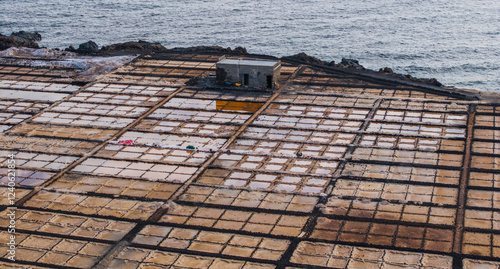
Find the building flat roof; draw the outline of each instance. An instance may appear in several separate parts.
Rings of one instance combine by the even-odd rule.
[[[217,64],[241,65],[250,66],[262,66],[273,67],[280,63],[280,61],[272,60],[258,59],[238,58],[227,58],[218,62]]]

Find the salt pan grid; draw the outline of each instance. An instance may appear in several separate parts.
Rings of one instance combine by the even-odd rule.
[[[96,83],[91,86],[84,89],[84,92],[96,92],[100,93],[121,94],[127,94],[135,96],[145,95],[152,96],[168,96],[178,88],[167,87],[153,86],[127,85],[128,84],[114,84],[100,83]]]
[[[74,78],[78,78],[79,73],[77,73],[75,69],[55,68],[37,66],[35,67],[24,66],[29,59],[26,58],[22,59],[22,58],[13,65],[23,65],[23,67],[17,66],[4,65],[0,66],[0,79],[10,82],[22,82],[27,81],[31,83],[50,83],[54,82],[61,83],[69,83],[74,81]],[[13,58],[9,59],[12,60]]]
[[[312,144],[293,143],[264,140],[259,140],[239,139],[233,142],[229,148],[234,153],[268,154],[270,155],[295,157],[299,155],[306,157],[311,157],[327,159],[337,159],[343,157],[347,148],[344,146],[332,146]]]
[[[155,182],[125,178],[95,176],[89,175],[77,174],[71,173],[73,174],[66,174],[45,188],[52,190],[67,190],[80,193],[94,193],[106,195],[116,195],[128,197],[134,197],[146,199],[168,200],[181,185],[177,184],[164,182]]]
[[[14,125],[22,122],[27,119],[32,117],[32,115],[31,114],[15,113],[2,112],[1,114],[0,112],[0,123],[5,124],[10,124]]]
[[[395,89],[388,87],[384,89],[382,88],[359,87],[345,86],[329,86],[307,85],[307,92],[319,95],[341,95],[344,97],[352,96],[353,97],[359,96],[377,98],[413,98],[439,100],[451,100],[456,101],[456,99],[451,97],[422,92],[423,91],[405,89],[401,90]],[[299,94],[304,93],[304,86],[293,86],[284,90],[288,93],[294,93]]]
[[[391,121],[413,123],[434,124],[457,125],[466,125],[467,121],[467,114],[440,113],[436,112],[405,111],[397,110],[392,110],[379,109],[375,113],[373,120],[380,121]]]
[[[329,106],[346,107],[354,107],[359,109],[368,108],[368,109],[374,106],[376,99],[361,98],[339,97],[335,96],[317,95],[291,94],[283,93],[278,96],[274,101],[276,103],[287,103],[297,105]]]
[[[500,230],[500,212],[485,210],[477,210],[469,209],[465,211],[465,227],[470,228],[490,230]]]
[[[193,110],[164,109],[163,109],[156,109],[148,118],[158,119],[162,119],[174,121],[196,122],[217,123],[222,124],[226,123],[237,124],[242,124],[246,122],[251,116],[251,114],[232,113],[226,112],[199,111]]]
[[[189,146],[193,146],[198,150],[217,150],[221,148],[228,139],[204,137],[181,135],[160,134],[154,133],[134,132],[130,131],[122,135],[119,139],[121,141],[133,140],[135,144],[149,146],[179,149],[185,149]]]
[[[475,128],[474,129],[474,139],[494,140],[500,140],[500,130],[487,129]]]
[[[309,142],[321,144],[333,144],[344,145],[352,143],[356,136],[355,134],[336,132],[319,131],[313,130],[299,130],[265,127],[247,127],[241,135],[241,137],[255,139],[262,139],[283,141],[292,142]]]
[[[304,195],[289,194],[271,193],[259,191],[237,190],[192,185],[179,197],[179,201],[197,203],[203,203],[215,205],[253,208],[294,212],[312,212],[319,200],[317,197],[306,196]]]
[[[16,249],[16,259],[20,261],[31,262],[53,265],[81,268],[92,268],[113,245],[109,244],[78,240],[60,238],[58,237],[37,235],[24,233],[17,233],[16,238],[19,242]],[[6,246],[7,242],[2,242],[4,246],[2,258],[7,258]],[[5,231],[0,231],[2,238],[8,238],[9,234]]]
[[[203,231],[191,229],[177,228],[150,225],[145,227],[134,239],[131,243],[150,245],[176,249],[180,249],[233,256],[254,258],[257,259],[274,261],[279,260],[286,250],[290,242],[288,240],[265,238],[257,236],[244,236],[236,234],[215,232]]]
[[[80,92],[75,94],[68,98],[68,101],[75,102],[103,103],[108,104],[118,105],[145,106],[153,106],[158,103],[162,99],[158,97],[140,96],[121,94],[112,94],[98,93],[84,92]]]
[[[498,258],[500,255],[500,235],[496,234],[465,231],[463,237],[463,248],[462,250],[464,254],[468,254],[476,256],[489,257],[493,257]]]
[[[408,124],[402,123],[391,123],[371,122],[365,132],[374,133],[382,133],[395,135],[402,136],[420,136],[433,137],[456,138],[465,138],[465,129],[460,127],[447,127],[427,125]]]
[[[291,259],[292,263],[314,266],[322,266],[330,268],[436,268],[445,269],[452,268],[452,258],[447,256],[441,255],[418,253],[361,247],[355,247],[346,245],[322,243],[303,241],[298,246]]]
[[[76,113],[80,113],[92,115],[116,116],[127,117],[137,117],[145,113],[149,108],[144,107],[128,106],[113,105],[95,104],[84,103],[70,102],[63,102],[55,106],[50,109],[52,111],[61,112]],[[53,117],[57,117],[55,114]]]
[[[363,243],[373,245],[397,247],[422,251],[426,250],[431,251],[436,251],[448,253],[452,251],[454,229],[434,228],[423,226],[412,226],[401,224],[390,224],[369,222],[334,219],[319,217],[310,238],[355,243]]]
[[[446,208],[439,206],[412,204],[407,204],[392,202],[385,200],[380,201],[367,199],[345,199],[334,196],[329,198],[324,208],[321,209],[321,212],[326,215],[354,218],[358,218],[371,219],[375,221],[380,220],[395,222],[420,223],[425,224],[439,225],[451,227],[455,225],[456,213],[456,208]]]
[[[13,127],[9,125],[0,125],[0,133],[2,133],[10,129],[11,128]]]
[[[212,155],[211,153],[191,150],[161,148],[138,146],[117,145],[109,144],[103,149],[96,153],[95,157],[100,157],[124,160],[154,161],[158,163],[173,163],[196,164],[202,164]]]
[[[463,152],[465,148],[465,141],[461,140],[453,140],[437,138],[406,137],[399,136],[381,135],[364,135],[361,137],[360,146],[383,148],[396,148],[408,150],[431,151],[436,151],[440,150],[445,151],[452,151]]]
[[[432,112],[430,111],[439,112],[457,112],[466,113],[468,110],[468,105],[463,103],[451,102],[433,102],[406,100],[385,100],[380,104],[380,108],[394,109],[401,110],[408,110],[409,112],[414,111],[427,111]]]
[[[39,92],[23,90],[11,89],[0,89],[0,98],[5,99],[13,100],[34,101],[47,102],[52,103],[63,99],[70,95],[65,93],[47,92]]]
[[[229,168],[248,169],[259,171],[276,172],[286,172],[298,174],[308,174],[320,176],[329,176],[334,173],[339,163],[335,161],[318,160],[295,158],[274,157],[266,156],[259,156],[235,154],[221,154],[213,163],[213,165]]]
[[[41,152],[45,153],[64,154],[70,154],[81,155],[90,151],[97,146],[97,143],[83,140],[68,140],[52,138],[32,137],[10,135],[8,136],[4,136],[0,141],[0,148],[7,150],[7,149],[31,151]]]
[[[262,103],[248,102],[233,101],[217,100],[195,99],[187,98],[173,98],[163,105],[163,107],[170,108],[190,109],[207,110],[235,111],[248,112],[254,112],[258,110],[262,105]]]
[[[129,75],[135,75],[156,76],[179,77],[192,77],[205,76],[213,72],[212,70],[196,69],[192,69],[192,67],[188,69],[185,68],[190,66],[175,68],[163,67],[143,66],[137,66],[131,67],[126,69],[120,70],[119,74],[123,74],[124,71]]]
[[[292,237],[300,235],[309,218],[305,216],[284,215],[269,213],[263,213],[239,210],[232,209],[208,208],[193,206],[174,204],[169,206],[167,213],[158,221],[162,223],[173,224],[178,224],[207,227],[211,228],[228,230],[241,231],[259,234],[268,234]]]
[[[227,100],[240,102],[263,103],[267,101],[272,95],[269,93],[258,91],[258,92],[247,89],[241,90],[225,90],[219,89],[215,90],[191,89],[185,89],[177,94],[176,93],[176,97],[190,98],[199,99],[209,99],[223,101]]]
[[[485,154],[489,154],[500,155],[500,143],[490,142],[484,142],[474,141],[472,145],[472,151],[475,153]]]
[[[133,87],[142,87],[138,85],[142,85],[145,87],[154,87],[169,88],[180,87],[184,86],[189,80],[188,78],[170,77],[166,77],[162,75],[155,76],[153,75],[142,73],[126,73],[126,70],[116,70],[116,73],[109,74],[104,78],[99,81],[105,83],[114,84],[133,85]],[[152,89],[153,91],[157,91],[159,95],[170,95],[166,92],[160,92],[161,90]],[[139,90],[141,93],[150,91],[147,89],[143,92],[140,88]],[[135,92],[135,88],[130,90]],[[119,73],[120,71],[124,71],[124,73]],[[129,93],[131,91],[125,90]]]
[[[191,255],[165,251],[131,247],[125,247],[122,252],[118,254],[116,258],[110,263],[110,267],[117,268],[143,268],[143,266],[150,266],[153,268],[227,268],[252,269],[256,268],[271,269],[276,268],[276,265],[223,258],[216,258],[208,256]]]
[[[472,172],[470,174],[469,182],[469,186],[482,187],[496,188],[500,188],[500,174],[496,173],[473,172]]]
[[[476,124],[477,126],[493,128],[499,128],[500,126],[500,116],[486,115],[476,115]]]
[[[199,68],[210,69],[210,68],[215,70],[215,62],[209,62],[191,61],[169,60],[143,60],[134,64],[137,66],[144,66],[165,67],[173,67],[171,68],[181,67],[193,69]]]
[[[252,123],[255,125],[269,126],[286,127],[298,128],[302,129],[335,131],[339,130],[346,131],[359,131],[361,126],[363,122],[361,121],[337,120],[317,118],[301,118],[297,117],[279,116],[261,115]]]
[[[144,131],[164,133],[175,133],[184,134],[205,136],[216,137],[229,137],[235,133],[240,127],[236,125],[227,125],[208,123],[185,122],[181,121],[175,121],[171,120],[165,121],[160,120],[144,119],[137,124],[133,129],[135,130]]]
[[[36,113],[50,106],[46,103],[28,101],[8,100],[0,100],[0,110],[5,111],[12,111],[30,113]]]
[[[463,262],[464,268],[470,269],[471,268],[482,268],[480,267],[487,268],[491,268],[493,269],[500,268],[500,262],[496,262],[480,260],[470,259],[464,259]]]
[[[269,108],[264,111],[264,114],[275,115],[297,116],[319,118],[328,118],[351,119],[365,119],[370,110],[366,109],[346,108],[337,107],[317,106],[296,105],[276,104],[272,104]]]
[[[23,125],[19,125],[12,129],[11,134],[26,135],[34,136],[51,137],[62,139],[66,138],[82,140],[93,141],[103,141],[110,138],[119,131],[115,130],[92,128],[86,128],[70,127],[62,125],[54,125],[36,124],[31,123]]]
[[[375,164],[353,163],[348,163],[342,172],[342,176],[357,178],[361,177],[366,178],[385,181],[398,181],[419,183],[457,185],[458,186],[460,178],[460,170],[450,170],[430,168],[403,166],[400,164],[395,165]]]
[[[45,172],[34,170],[20,169],[16,169],[14,173],[15,173],[14,181],[17,185],[25,187],[30,187],[39,186],[43,184],[53,176],[57,173],[53,172]],[[1,178],[0,180],[0,184],[7,186],[9,182],[9,169],[4,168],[0,168],[0,174]]]
[[[10,69],[21,84],[3,89],[3,112],[31,115],[47,108],[48,104],[69,97],[53,108],[80,109],[86,105],[96,106],[84,111],[61,111],[71,122],[62,117],[55,122],[32,119],[14,127],[4,134],[0,146],[3,151],[76,158],[82,162],[58,175],[66,167],[54,160],[61,168],[38,168],[40,160],[21,160],[15,170],[19,176],[16,191],[19,211],[23,214],[19,222],[26,236],[34,236],[39,245],[17,246],[23,266],[34,268],[38,265],[91,268],[97,266],[142,268],[146,266],[182,267],[258,268],[358,267],[426,267],[489,266],[500,257],[498,231],[500,220],[496,207],[498,194],[497,173],[498,106],[454,98],[443,91],[436,94],[413,87],[359,79],[356,75],[306,69],[283,62],[282,91],[269,100],[274,92],[231,87],[207,88],[192,86],[180,89],[189,78],[206,72],[214,73],[213,65],[220,55],[160,53],[121,68],[80,90],[45,89],[34,81],[62,79],[67,70]],[[76,126],[74,116],[105,116],[115,112],[122,115],[114,118],[135,121],[149,109],[163,100],[168,102],[143,120],[114,127],[107,123],[96,129],[91,121]],[[255,256],[260,247],[233,246],[231,241],[219,241],[228,236],[289,243],[277,254]],[[46,239],[108,245],[95,257],[78,251],[45,250]],[[146,109],[135,114],[124,114],[115,108],[102,111],[103,106]],[[1,203],[8,206],[7,188],[0,186]],[[177,233],[197,233],[193,238],[178,238]],[[187,176],[181,180],[167,177],[174,174]],[[0,213],[4,223],[7,210]],[[169,228],[168,234],[155,232]],[[159,173],[148,177],[142,176],[151,172]],[[49,77],[35,77],[36,72]],[[164,100],[174,92],[177,96]]]
[[[146,162],[139,162],[116,160],[112,160],[97,158],[89,158],[79,165],[75,167],[72,171],[76,172],[85,173],[96,175],[115,176],[148,180],[153,181],[170,182],[183,183],[190,179],[193,174],[198,170],[198,167],[183,166],[177,165],[161,164]]]
[[[433,165],[457,167],[461,167],[463,156],[460,154],[440,153],[402,150],[380,149],[374,148],[357,148],[353,154],[353,159],[362,160],[396,162],[412,164],[427,165]]]
[[[1,156],[0,163],[2,167],[7,167],[8,160],[6,156],[10,154],[15,155],[16,161],[16,168],[29,168],[45,170],[53,170],[57,171],[65,168],[71,164],[78,159],[78,157],[68,156],[56,154],[52,154],[34,153],[18,151],[0,151]]]
[[[45,112],[32,119],[33,122],[38,123],[44,123],[64,125],[86,126],[108,128],[124,128],[135,120],[131,118],[127,118],[104,116],[100,116],[88,115],[72,113],[63,113]]]
[[[357,86],[370,87],[377,86],[379,84],[352,78],[344,78],[325,76],[324,74],[312,73],[308,74],[303,72],[302,74],[293,80],[297,83],[319,85],[329,85],[352,84]],[[314,76],[316,75],[322,75],[320,76]]]
[[[9,206],[11,205],[10,201],[12,200],[8,199],[9,193],[12,193],[10,188],[9,188],[6,186],[0,186],[0,205],[5,206]],[[23,198],[31,192],[31,190],[29,189],[23,189],[20,187],[19,187],[15,189],[14,194],[17,199],[21,199]]]
[[[333,196],[346,197],[355,197],[363,199],[380,199],[394,201],[398,201],[403,203],[407,202],[422,203],[432,203],[438,205],[456,205],[458,193],[458,189],[449,187],[426,186],[398,183],[371,182],[360,180],[355,180],[341,179],[336,182],[335,188],[331,191]]]
[[[500,156],[496,157],[484,156],[472,156],[471,165],[474,168],[482,169],[495,170],[500,170]]]
[[[38,82],[27,81],[5,80],[0,80],[0,88],[16,89],[20,89],[33,91],[56,92],[70,92],[68,93],[74,92],[80,89],[80,86],[77,86],[69,84],[50,83]]]
[[[220,185],[230,187],[256,189],[263,189],[268,191],[291,192],[295,192],[318,195],[323,192],[330,180],[329,178],[310,176],[291,175],[275,173],[267,173],[248,171],[217,169],[207,169],[197,180],[198,183]]]
[[[115,198],[88,196],[84,194],[61,193],[42,190],[24,204],[25,207],[36,208],[41,210],[46,209],[71,213],[76,213],[95,216],[103,216],[119,218],[126,220],[146,220],[161,206],[161,202],[148,202]]]
[[[112,220],[108,219],[78,216],[60,213],[49,212],[21,209],[16,212],[17,228],[26,231],[37,231],[54,235],[62,235],[104,240],[109,241],[119,241],[137,224],[129,222]],[[7,210],[0,213],[0,223],[8,226],[9,218]]]

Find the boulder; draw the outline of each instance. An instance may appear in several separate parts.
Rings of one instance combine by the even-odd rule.
[[[21,31],[19,32],[14,32],[9,36],[7,36],[0,34],[0,50],[4,50],[11,47],[20,47],[35,48],[39,48],[39,46],[36,42],[36,41],[40,41],[42,38],[40,34],[36,32],[32,33]]]
[[[310,64],[324,65],[328,64],[327,63],[315,57],[307,55],[306,53],[302,52],[294,55],[281,57],[284,60],[291,60],[298,61]]]
[[[387,67],[383,67],[385,68],[380,68],[378,72],[381,73],[394,74],[394,72],[391,68]]]
[[[302,62],[310,64],[315,64],[324,65],[327,63],[313,56],[310,56],[303,52],[299,53],[294,55],[281,57],[284,60],[289,60]]]
[[[92,41],[88,41],[79,45],[78,49],[76,49],[76,52],[84,54],[94,54],[98,52],[99,52],[99,47],[96,43]]]
[[[342,65],[346,66],[355,65],[359,65],[359,61],[358,60],[352,59],[342,58],[341,63]]]
[[[24,42],[33,42],[40,41],[42,40],[42,36],[39,33],[35,32],[31,32],[33,33],[22,31],[18,31],[20,32],[14,32],[10,35],[16,37],[19,41]]]

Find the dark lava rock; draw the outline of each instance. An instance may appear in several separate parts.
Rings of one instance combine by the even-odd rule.
[[[18,31],[20,32],[14,32],[10,35],[13,36],[14,36],[19,40],[23,42],[33,42],[40,41],[42,40],[42,36],[39,33],[35,32],[31,32],[33,33],[22,31]]]
[[[9,36],[7,36],[0,34],[0,50],[3,50],[12,47],[22,47],[35,48],[39,48],[39,46],[36,42],[36,41],[40,41],[42,38],[40,34],[36,32],[32,33],[27,32],[23,31],[19,31],[21,32],[14,32]]]
[[[404,76],[405,80],[407,80],[412,81],[425,84],[436,86],[440,87],[444,85],[434,78],[416,78],[410,75],[406,75]]]
[[[225,48],[220,46],[197,46],[195,47],[181,48],[177,48],[169,49],[168,52],[192,53],[207,53],[228,54],[248,54],[246,48],[242,47],[236,47],[235,49],[231,49],[230,47]]]
[[[99,47],[96,43],[92,41],[88,41],[79,45],[78,49],[76,49],[76,52],[84,54],[94,54],[98,52],[99,52]]]
[[[233,49],[234,54],[235,53],[244,54],[248,54],[247,49],[243,47],[239,46]]]
[[[383,67],[385,68],[380,68],[378,72],[381,73],[394,74],[394,73],[392,69],[388,67]]]
[[[360,65],[358,60],[353,59],[349,59],[343,58],[342,59],[338,66],[350,68],[361,69],[366,69],[361,65]]]
[[[120,52],[127,52],[138,53],[136,52],[144,53],[157,52],[161,51],[165,51],[166,49],[164,46],[159,43],[153,43],[141,40],[137,41],[139,42],[127,42],[114,44],[107,46],[103,46],[101,49],[101,53]]]
[[[307,55],[306,53],[302,52],[294,55],[282,57],[283,60],[287,60],[298,61],[310,64],[324,65],[328,64],[326,62],[319,59],[315,57]]]
[[[73,46],[69,46],[69,47],[65,49],[65,51],[74,52],[76,52],[76,50]]]

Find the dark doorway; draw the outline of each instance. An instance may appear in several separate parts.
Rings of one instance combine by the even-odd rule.
[[[242,84],[246,85],[249,85],[249,74],[244,74],[244,83]]]
[[[267,78],[267,88],[271,89],[272,87],[273,89],[273,77],[272,75],[268,75]]]

